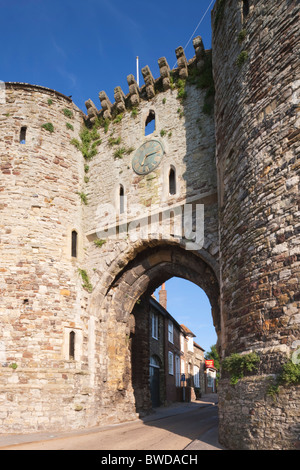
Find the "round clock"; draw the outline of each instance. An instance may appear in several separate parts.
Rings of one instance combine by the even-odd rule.
[[[155,169],[160,163],[163,156],[164,152],[162,145],[158,140],[149,140],[140,146],[135,153],[132,162],[132,167],[135,172],[140,175],[145,175],[149,173]]]

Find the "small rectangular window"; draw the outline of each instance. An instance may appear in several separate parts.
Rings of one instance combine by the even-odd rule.
[[[179,387],[180,387],[180,360],[179,356],[175,356],[175,376],[176,386]]]
[[[26,142],[26,135],[27,127],[21,127],[20,134],[20,142],[21,144],[25,144]]]
[[[69,337],[69,359],[75,359],[75,332],[73,331],[71,331]]]
[[[76,231],[72,231],[72,240],[71,253],[72,257],[76,258],[77,256],[77,239],[78,235]]]
[[[171,167],[169,174],[169,194],[171,195],[175,195],[176,193],[176,179],[175,170],[172,168]]]
[[[158,339],[158,315],[154,314],[152,314],[152,336],[154,339]]]
[[[193,341],[193,337],[188,337],[188,351],[189,351],[193,352],[194,350],[194,346],[193,348],[194,343]]]
[[[120,214],[123,214],[125,209],[124,200],[125,195],[124,192],[124,188],[121,184],[120,187],[119,193],[120,199]]]
[[[169,320],[168,327],[168,341],[172,343],[174,342],[173,339],[173,323],[170,321]]]
[[[174,375],[174,366],[173,353],[169,351],[168,354],[168,367],[169,373],[170,375]]]
[[[181,351],[184,352],[185,350],[184,345],[185,347],[185,338],[181,333],[180,337],[180,341]]]

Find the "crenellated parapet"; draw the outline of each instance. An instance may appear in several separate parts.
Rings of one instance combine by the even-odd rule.
[[[85,103],[87,108],[87,118],[92,122],[101,114],[104,119],[111,119],[112,117],[138,106],[142,100],[152,100],[158,92],[170,89],[172,85],[172,77],[176,78],[185,79],[189,76],[190,70],[196,68],[201,72],[205,62],[206,52],[201,37],[199,36],[193,39],[193,44],[195,52],[195,56],[188,61],[185,54],[183,47],[178,47],[175,51],[177,62],[177,67],[171,70],[165,57],[161,57],[158,62],[160,73],[160,77],[154,78],[148,65],[142,68],[141,72],[145,83],[140,88],[133,74],[127,75],[127,81],[129,89],[129,93],[125,94],[119,85],[114,90],[114,96],[115,102],[111,103],[105,92],[101,90],[99,97],[102,108],[98,111],[95,105],[90,99]]]
[[[125,96],[120,86],[119,86],[114,89],[114,95],[116,106],[118,113],[120,113],[124,112],[126,108],[125,101]]]
[[[184,51],[184,50],[181,46],[177,48],[175,52],[176,53],[177,61],[179,72],[179,77],[182,79],[187,78],[188,74],[188,65],[186,57]]]
[[[163,89],[164,91],[168,90],[171,86],[170,72],[170,68],[168,64],[166,59],[163,57],[158,60],[158,64],[160,69],[160,75],[162,79]]]
[[[111,114],[112,105],[109,99],[104,91],[102,91],[99,93],[99,97],[101,104],[103,112],[103,116],[105,119],[107,118],[111,119],[112,115]]]
[[[138,85],[134,77],[135,76],[131,74],[127,76],[127,82],[129,86],[130,104],[134,107],[138,105],[140,101],[140,94]]]
[[[150,70],[149,66],[145,66],[141,71],[145,82],[146,92],[148,100],[152,99],[155,95],[155,88],[154,90],[155,83],[154,79]]]

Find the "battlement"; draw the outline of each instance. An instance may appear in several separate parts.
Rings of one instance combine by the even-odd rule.
[[[158,61],[160,72],[160,77],[154,78],[148,65],[141,69],[144,81],[144,85],[139,87],[133,74],[127,75],[127,82],[129,87],[129,91],[126,95],[118,85],[114,90],[114,96],[115,102],[111,103],[105,91],[100,91],[99,96],[101,107],[99,111],[91,99],[87,100],[85,103],[87,110],[88,119],[92,122],[100,115],[105,119],[109,119],[123,112],[127,109],[131,109],[137,107],[141,101],[153,99],[156,94],[161,91],[165,91],[171,88],[173,78],[178,78],[183,79],[187,78],[191,69],[196,67],[200,72],[204,65],[207,52],[204,48],[201,36],[197,36],[193,41],[195,56],[188,61],[185,55],[183,47],[178,47],[175,51],[177,62],[177,68],[171,70],[165,57],[160,58]]]

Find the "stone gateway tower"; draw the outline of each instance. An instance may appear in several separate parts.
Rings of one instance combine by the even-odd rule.
[[[220,394],[221,435],[228,446],[238,448],[292,448],[299,438],[299,388],[283,388],[275,401],[266,392],[271,375],[280,373],[282,366],[299,346],[299,145],[299,45],[299,1],[218,1],[212,19],[214,28],[213,41],[213,65],[216,93],[215,100],[216,160],[218,175],[220,246],[221,309],[225,329],[224,347],[227,356],[230,352],[256,351],[260,357],[258,372],[235,387],[223,385]]]
[[[209,298],[223,366],[219,390],[220,442],[232,449],[295,449],[299,443],[299,372],[299,208],[299,116],[299,3],[295,0],[217,0],[212,15],[213,42],[211,51],[205,50],[200,36],[194,39],[195,56],[188,61],[181,46],[176,50],[177,68],[171,71],[165,58],[159,58],[160,77],[154,79],[148,66],[142,70],[145,84],[139,88],[132,74],[128,76],[128,93],[117,86],[112,104],[103,90],[99,94],[101,109],[88,99],[86,115],[67,97],[53,90],[23,83],[6,83],[0,90],[0,230],[0,423],[2,432],[12,433],[79,428],[134,419],[139,411],[147,412],[150,407],[148,321],[140,306],[140,299],[147,299],[159,285],[175,275],[187,279],[204,289]],[[139,334],[139,352],[132,346]]]

